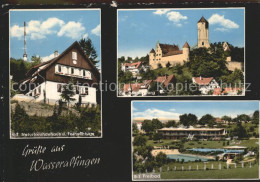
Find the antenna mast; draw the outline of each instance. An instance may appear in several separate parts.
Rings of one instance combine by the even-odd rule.
[[[24,53],[23,57],[24,61],[27,61],[27,57],[26,48],[26,22],[24,22]]]

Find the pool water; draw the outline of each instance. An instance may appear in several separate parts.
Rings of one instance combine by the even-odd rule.
[[[200,159],[200,160],[204,162],[209,160],[211,160],[205,157],[193,155],[185,154],[169,154],[166,156],[170,159],[173,159],[178,160],[179,158],[179,161],[183,161],[181,160],[184,159],[184,162],[190,162],[188,161],[192,162]]]
[[[242,153],[245,151],[243,150],[237,150],[223,149],[217,149],[203,148],[194,148],[192,149],[188,149],[188,150],[200,152],[216,152],[231,153]]]

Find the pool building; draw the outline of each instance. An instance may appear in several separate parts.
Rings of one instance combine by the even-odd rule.
[[[167,139],[178,139],[187,138],[191,139],[194,137],[201,139],[216,138],[224,137],[226,134],[226,132],[224,128],[192,128],[194,127],[186,128],[176,128],[170,127],[172,128],[165,128],[159,129],[156,131],[162,133],[164,138]]]

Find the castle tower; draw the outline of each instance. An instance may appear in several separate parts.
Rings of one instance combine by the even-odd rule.
[[[155,62],[156,64],[155,59],[155,51],[156,50],[152,49],[149,54],[149,64],[152,68],[153,69]]]
[[[209,40],[209,24],[207,20],[202,16],[200,20],[199,20],[197,24],[198,30],[198,42],[197,44],[198,48],[203,47],[208,48],[210,47]]]
[[[184,61],[189,61],[190,45],[189,47],[189,45],[186,41],[184,45],[183,44],[183,49]]]

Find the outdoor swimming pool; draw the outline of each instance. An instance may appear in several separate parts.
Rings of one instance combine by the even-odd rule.
[[[205,157],[193,155],[185,154],[169,154],[166,156],[170,159],[173,159],[178,160],[179,158],[179,161],[183,161],[181,160],[184,159],[184,162],[188,162],[191,161],[191,162],[193,161],[200,160],[204,162],[209,160],[211,160]]]
[[[194,148],[192,149],[188,149],[188,150],[200,152],[216,152],[231,153],[242,153],[245,151],[243,150],[237,150],[223,149],[217,149],[203,148]]]

